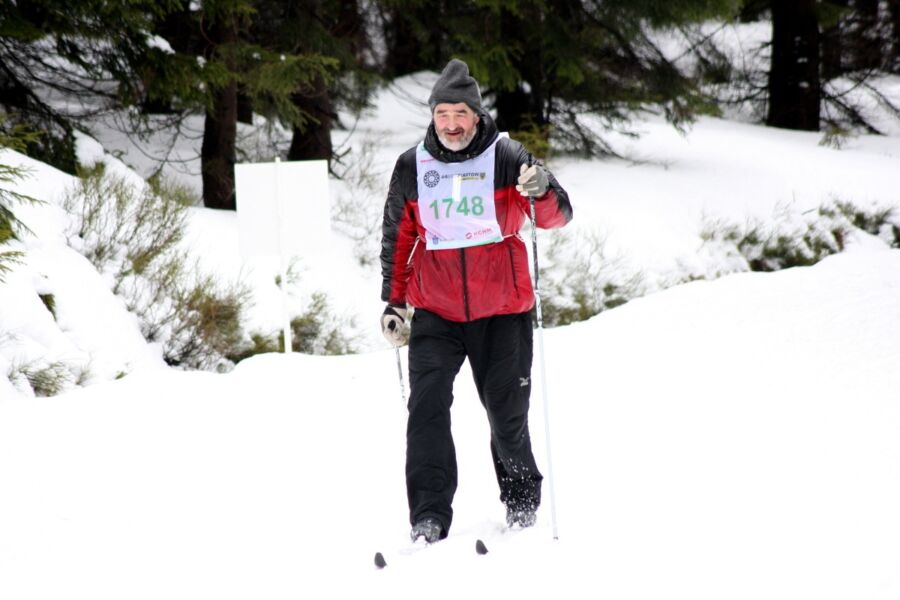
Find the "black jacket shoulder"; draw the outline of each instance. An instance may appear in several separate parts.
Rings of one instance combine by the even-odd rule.
[[[416,145],[401,154],[397,159],[389,188],[391,193],[400,196],[404,199],[417,199],[418,195],[416,157]]]
[[[504,137],[498,140],[495,155],[495,188],[505,187],[516,184],[520,170],[520,165],[527,163],[531,157],[519,141]]]

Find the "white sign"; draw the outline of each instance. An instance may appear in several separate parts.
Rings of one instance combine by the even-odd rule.
[[[330,204],[328,190],[328,164],[326,160],[236,164],[235,170],[236,202],[241,253],[244,259],[260,256],[278,256],[288,260],[292,257],[300,257],[304,263],[312,262],[330,248]]]
[[[328,190],[328,164],[326,160],[281,162],[277,160],[271,163],[248,163],[235,165],[236,204],[241,255],[245,261],[258,257],[277,257],[279,264],[282,302],[283,336],[286,354],[292,351],[292,340],[286,284],[287,266],[292,258],[299,257],[304,265],[312,265],[330,249],[330,204]]]

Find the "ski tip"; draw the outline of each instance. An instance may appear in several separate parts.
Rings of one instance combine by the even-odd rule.
[[[484,555],[488,553],[488,550],[484,543],[481,539],[476,540],[475,548],[478,555]]]
[[[387,564],[381,552],[376,552],[374,558],[374,562],[375,566],[379,569],[383,569]]]

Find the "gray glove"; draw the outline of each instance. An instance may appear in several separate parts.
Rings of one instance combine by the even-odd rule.
[[[388,341],[395,347],[399,347],[403,346],[408,342],[409,334],[409,328],[405,325],[407,313],[407,309],[403,307],[395,306],[388,304],[385,309],[381,317],[381,325],[383,334]]]
[[[516,188],[522,196],[528,196],[535,197],[542,196],[547,190],[549,186],[547,171],[540,164],[533,164],[529,166],[523,163],[520,169],[520,174]]]

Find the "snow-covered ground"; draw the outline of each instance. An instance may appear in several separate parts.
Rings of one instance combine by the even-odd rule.
[[[19,189],[49,202],[15,211],[37,235],[16,246],[28,254],[0,289],[0,599],[277,598],[564,597],[734,599],[896,599],[900,591],[900,252],[874,237],[858,233],[845,252],[814,265],[770,274],[742,273],[662,290],[578,324],[544,331],[559,540],[552,540],[548,491],[535,529],[506,533],[490,462],[487,423],[466,369],[457,379],[453,420],[461,475],[451,537],[434,546],[410,553],[403,474],[405,415],[394,355],[379,339],[380,283],[377,262],[361,266],[352,243],[336,226],[326,272],[310,271],[300,282],[301,291],[325,290],[337,311],[358,318],[365,352],[350,356],[262,355],[246,360],[226,375],[166,369],[157,348],[141,341],[136,321],[108,290],[109,281],[65,243],[61,197],[71,177],[5,150],[0,160],[35,169]],[[721,257],[702,245],[701,229],[711,218],[740,223],[786,210],[801,213],[835,200],[899,209],[900,137],[855,137],[841,150],[818,146],[820,136],[704,118],[684,137],[652,117],[636,125],[645,135],[612,141],[635,162],[556,159],[550,165],[571,196],[576,216],[566,235],[595,232],[606,238],[606,251],[657,282],[682,272],[715,272]],[[419,137],[428,117],[422,103],[434,76],[419,74],[385,91],[349,141],[358,158],[367,145],[376,186],[367,191],[334,181],[332,203],[346,193],[377,217],[395,157]],[[214,270],[241,273],[235,215],[192,209],[189,244]],[[3,376],[18,363],[49,359],[87,366],[92,384],[52,398],[31,398]],[[534,393],[531,425],[539,462],[547,470],[543,397]],[[271,287],[261,291],[252,319],[277,323]],[[126,168],[84,138],[79,156]],[[37,296],[50,293],[57,299],[55,321]],[[141,172],[141,163],[122,140],[123,159]],[[378,572],[371,559],[382,550],[389,566]],[[475,555],[477,537],[488,543],[488,555]]]

